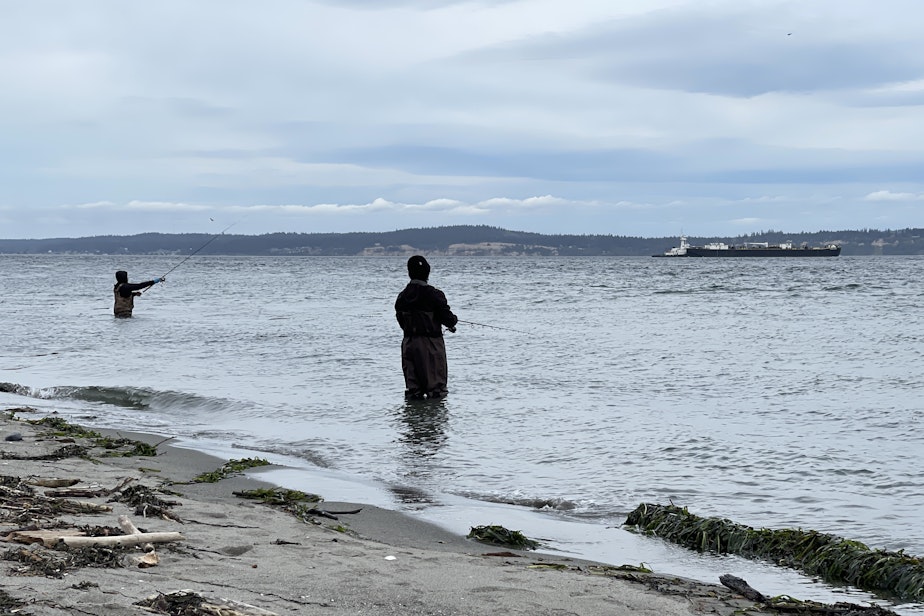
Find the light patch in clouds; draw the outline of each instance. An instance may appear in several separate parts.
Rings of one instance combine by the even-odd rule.
[[[899,201],[903,202],[912,201],[924,201],[924,193],[893,192],[886,190],[880,190],[866,195],[865,200],[877,202],[886,201]]]
[[[759,228],[768,222],[764,219],[753,217],[748,217],[744,218],[740,218],[731,220],[730,223],[739,227],[750,228]]]

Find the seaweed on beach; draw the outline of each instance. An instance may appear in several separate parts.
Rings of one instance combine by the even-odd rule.
[[[122,502],[134,507],[134,514],[146,517],[155,517],[165,519],[169,519],[180,522],[180,518],[168,510],[180,503],[176,501],[166,501],[158,497],[152,489],[142,485],[134,485],[118,492],[111,497],[109,502]]]
[[[672,505],[642,504],[629,514],[624,524],[645,534],[657,536],[695,550],[737,554],[744,557],[765,559],[779,565],[802,570],[809,575],[817,575],[829,583],[850,584],[862,589],[906,600],[924,600],[924,561],[920,558],[904,554],[901,550],[895,552],[869,548],[863,543],[820,532],[797,529],[756,529],[717,517],[703,518],[690,513],[687,509]]]
[[[15,598],[10,595],[4,590],[0,589],[0,614],[17,614],[23,616],[27,616],[28,613],[19,609],[26,605],[26,603]]]
[[[102,457],[138,457],[147,456],[152,457],[157,455],[157,446],[126,438],[116,438],[105,436],[97,432],[69,422],[62,418],[49,416],[36,420],[25,420],[29,424],[42,427],[51,428],[53,436],[86,439],[92,441],[94,446],[106,450]]]
[[[167,594],[160,593],[146,599],[139,601],[134,604],[154,612],[174,616],[196,616],[203,613],[201,607],[205,600],[202,596],[190,591],[178,591],[173,593]]]
[[[48,416],[43,418],[35,420],[26,420],[26,423],[36,426],[49,428],[53,430],[52,434],[55,436],[65,436],[73,438],[80,438],[95,439],[102,438],[101,434],[97,432],[89,430],[78,425],[71,424],[61,417],[56,417]]]
[[[102,457],[153,457],[157,455],[157,446],[126,438],[119,438],[115,439],[108,437],[103,437],[95,441],[96,445],[107,450]],[[121,449],[125,447],[130,447],[127,449]]]
[[[182,590],[167,594],[159,593],[133,604],[143,608],[147,611],[174,616],[274,616],[275,612],[271,612],[257,607],[240,602],[226,599],[208,599],[190,590]]]
[[[89,451],[87,447],[74,444],[67,444],[50,453],[34,455],[26,455],[14,454],[7,452],[0,452],[0,459],[21,460],[46,461],[61,460],[74,457],[86,459],[89,459]]]
[[[239,491],[234,491],[233,494],[241,498],[257,500],[264,504],[280,506],[291,505],[298,503],[310,502],[315,503],[321,502],[324,499],[319,495],[288,489],[278,487],[267,489],[255,489]]]
[[[519,531],[511,531],[500,525],[488,525],[484,526],[472,527],[467,537],[481,542],[486,543],[520,549],[531,550],[539,547],[539,542],[529,539]]]
[[[191,483],[215,483],[229,476],[242,473],[245,470],[256,467],[265,466],[270,464],[267,460],[259,458],[245,458],[243,459],[231,459],[217,470],[200,474],[193,479]]]
[[[363,508],[332,512],[319,509],[315,505],[323,501],[323,497],[319,495],[278,487],[269,489],[255,489],[232,492],[236,496],[247,499],[258,500],[265,504],[282,510],[305,522],[316,523],[315,517],[322,517],[338,521],[337,515],[359,514]],[[340,525],[331,528],[339,532],[349,532],[346,527]]]
[[[99,513],[105,509],[99,505],[71,500],[49,498],[36,494],[34,488],[18,477],[8,476],[1,476],[0,481],[0,518],[4,523],[22,526],[34,524],[37,520],[52,519],[64,514]]]
[[[68,571],[83,567],[118,568],[123,567],[122,560],[126,550],[120,547],[106,548],[94,546],[64,551],[46,549],[37,544],[28,546],[12,548],[0,554],[0,558],[20,564],[9,572],[13,575],[37,575],[54,578],[63,578]]]

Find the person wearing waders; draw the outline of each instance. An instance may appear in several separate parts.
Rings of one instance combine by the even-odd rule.
[[[401,349],[402,353],[402,367],[406,386],[405,399],[430,399],[444,397],[447,392],[448,370],[446,353],[442,329],[443,325],[454,334],[458,318],[451,311],[443,292],[428,284],[430,266],[423,256],[415,255],[408,260],[407,265],[410,281],[397,298],[395,306],[397,320],[404,333]]]
[[[141,290],[148,288],[159,282],[166,281],[163,277],[140,283],[128,283],[128,272],[119,270],[115,272],[116,282],[113,289],[114,297],[114,315],[118,318],[128,318],[132,317],[134,297],[141,295]]]

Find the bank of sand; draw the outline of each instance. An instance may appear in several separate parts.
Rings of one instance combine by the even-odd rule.
[[[63,520],[62,527],[101,526],[118,527],[118,516],[126,516],[142,532],[180,532],[182,540],[154,544],[158,564],[142,568],[135,560],[144,553],[140,547],[129,548],[119,567],[78,566],[59,575],[25,575],[21,560],[1,560],[6,607],[0,612],[55,616],[74,613],[104,616],[152,613],[137,604],[158,595],[174,614],[381,615],[579,615],[584,616],[728,614],[755,605],[726,588],[669,576],[620,571],[594,563],[484,545],[398,513],[359,504],[323,502],[316,507],[338,519],[319,514],[306,521],[284,511],[232,494],[237,491],[268,486],[246,476],[232,476],[213,483],[185,483],[228,462],[190,450],[172,447],[156,436],[137,434],[119,435],[151,444],[159,443],[155,457],[109,457],[89,439],[55,436],[49,428],[27,424],[28,408],[12,416],[7,410],[0,421],[0,436],[22,440],[0,440],[0,475],[20,478],[34,486],[40,478],[77,479],[80,483],[72,487],[117,491],[97,497],[68,498],[112,507],[102,513],[57,515],[52,519],[32,515],[43,528]],[[11,529],[21,529],[25,506],[12,507],[4,492],[0,531],[3,559],[16,554],[63,555],[69,552],[12,541]],[[147,516],[128,504],[111,500],[120,487],[145,486],[172,505],[167,516]],[[74,444],[90,447],[87,458],[35,459]],[[178,611],[182,598],[206,601],[196,610]],[[43,502],[50,488],[35,486],[35,500]]]

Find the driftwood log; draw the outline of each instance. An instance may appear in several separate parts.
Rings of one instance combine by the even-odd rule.
[[[729,574],[720,575],[719,581],[725,586],[738,593],[747,599],[755,602],[762,603],[766,602],[767,597],[749,585],[745,580]]]
[[[159,557],[152,542],[142,543],[143,556],[137,556],[130,559],[140,568],[147,568],[155,566],[159,564]],[[118,519],[119,525],[125,533],[134,536],[143,534],[131,521],[126,515],[120,515]]]
[[[69,547],[108,546],[118,545],[123,546],[131,546],[142,545],[146,543],[161,543],[185,540],[183,536],[180,532],[153,532],[151,533],[143,533],[115,536],[89,537],[65,536],[60,538],[60,542],[62,542]]]

